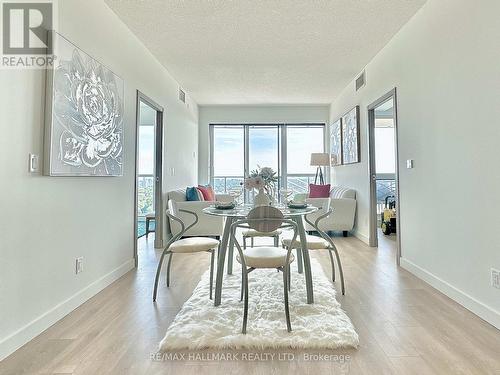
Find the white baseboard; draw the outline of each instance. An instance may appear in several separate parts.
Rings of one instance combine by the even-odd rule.
[[[366,235],[361,233],[356,230],[352,232],[353,235],[360,240],[366,244],[369,245],[369,239]]]
[[[401,258],[401,267],[423,280],[447,296],[489,323],[499,329],[500,329],[500,313],[469,295],[429,272],[419,266],[404,258]]]
[[[135,264],[134,259],[130,259],[115,269],[76,293],[70,297],[16,331],[8,336],[0,340],[0,361],[2,360],[38,335],[78,307],[103,289],[134,268]]]

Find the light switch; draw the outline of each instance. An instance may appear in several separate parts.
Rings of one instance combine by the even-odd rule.
[[[413,169],[414,165],[414,163],[413,159],[409,159],[406,161],[406,165],[407,169]]]
[[[38,173],[39,171],[39,156],[35,154],[31,154],[30,152],[29,157],[29,172],[32,173]]]

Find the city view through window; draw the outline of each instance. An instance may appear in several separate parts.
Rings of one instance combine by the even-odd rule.
[[[302,124],[300,125],[211,125],[211,132],[211,183],[217,193],[226,193],[236,189],[241,189],[245,177],[253,170],[259,167],[270,167],[278,173],[279,180],[276,192],[283,188],[290,190],[295,194],[308,192],[308,184],[314,182],[316,167],[309,166],[311,153],[324,151],[324,124]]]

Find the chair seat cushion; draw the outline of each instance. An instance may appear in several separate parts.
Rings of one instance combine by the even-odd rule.
[[[307,248],[312,250],[321,249],[325,249],[329,248],[329,243],[321,237],[309,235],[306,235],[307,244]],[[290,247],[290,243],[292,242],[292,238],[287,238],[282,240],[282,244],[287,247]],[[295,248],[301,247],[301,243],[299,238],[297,235],[297,238],[292,247]]]
[[[284,266],[286,262],[287,250],[277,247],[255,247],[247,249],[243,252],[245,261],[247,267],[258,268],[276,268]],[[294,258],[293,253],[290,256],[289,263],[293,262]],[[239,254],[237,256],[237,261],[241,263],[241,260]]]
[[[217,248],[219,244],[219,241],[215,239],[204,237],[192,237],[188,238],[185,238],[174,242],[169,248],[170,251],[174,253],[192,253],[197,252],[206,251]]]
[[[248,237],[270,237],[277,236],[281,234],[281,230],[276,230],[271,232],[265,233],[267,232],[260,232],[253,229],[251,229],[243,231],[243,236]]]

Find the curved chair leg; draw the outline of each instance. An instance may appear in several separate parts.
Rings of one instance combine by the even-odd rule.
[[[248,315],[248,274],[246,271],[244,274],[244,310],[243,323],[242,334],[246,334],[247,323]]]
[[[334,251],[336,257],[339,270],[339,272],[341,280],[341,285],[342,295],[345,295],[345,291],[344,280],[343,271],[341,263],[339,253],[338,255],[338,251],[335,246],[334,246],[332,250]]]
[[[297,259],[298,269],[298,273],[302,274],[303,272],[303,262],[302,253],[302,249],[298,248],[296,249]]]
[[[287,267],[288,275],[288,290],[291,291],[291,268],[289,263]]]
[[[240,302],[243,300],[244,294],[244,280],[246,272],[246,271],[242,264],[242,270],[241,285]]]
[[[214,262],[215,250],[213,249],[210,251],[211,255],[210,274],[210,292],[209,297],[211,301],[212,299],[213,281]]]
[[[170,272],[172,260],[173,257],[173,253],[170,253],[169,259],[168,261],[167,268],[166,279],[167,287],[169,287],[170,281]]]
[[[290,332],[292,331],[290,319],[289,305],[288,302],[288,287],[289,289],[288,282],[289,266],[285,266],[284,268],[283,266],[283,273],[284,293],[285,314],[286,317],[287,331]]]
[[[164,251],[161,256],[157,267],[157,271],[156,273],[154,286],[153,297],[153,302],[157,301],[156,300],[158,283],[162,265],[163,264],[164,256],[166,255],[166,251]]]
[[[335,270],[334,261],[331,249],[328,249],[328,251],[331,263],[332,271],[332,282],[335,282]]]

